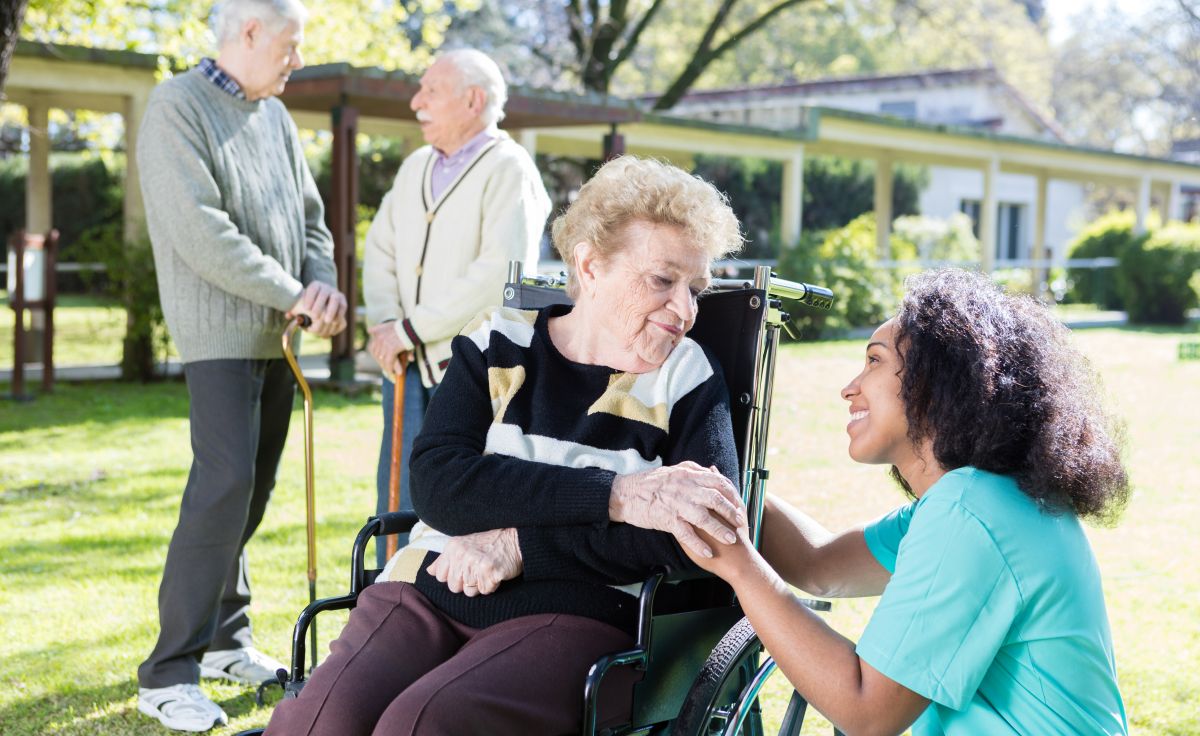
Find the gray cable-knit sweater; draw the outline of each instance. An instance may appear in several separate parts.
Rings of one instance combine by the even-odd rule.
[[[164,313],[171,334],[183,361],[281,357],[280,337],[286,323],[283,313],[295,304],[307,283],[317,280],[336,285],[331,236],[323,221],[323,205],[302,153],[294,124],[282,103],[272,97],[251,103],[226,93],[194,69],[159,85],[152,93],[138,138],[139,171]]]

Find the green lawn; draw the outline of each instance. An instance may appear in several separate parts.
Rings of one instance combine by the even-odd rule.
[[[185,389],[179,382],[147,385],[64,385],[31,403],[0,402],[0,733],[8,735],[166,733],[134,709],[135,668],[154,643],[156,584],[189,463]],[[1089,531],[1104,574],[1121,683],[1134,734],[1200,734],[1200,537],[1193,529],[1199,515],[1200,441],[1200,361],[1178,362],[1176,348],[1182,339],[1198,339],[1194,331],[1081,330],[1078,340],[1102,372],[1129,429],[1129,464],[1138,490],[1121,526]],[[839,341],[785,348],[780,359],[770,448],[771,486],[833,528],[874,517],[903,501],[879,468],[858,466],[846,458],[845,407],[837,392],[858,370],[862,341]],[[316,394],[320,595],[342,592],[351,536],[373,506],[373,477],[380,421],[375,400]],[[272,507],[250,549],[257,637],[262,647],[284,659],[295,614],[306,602],[301,438],[298,411]],[[234,719],[224,734],[264,723],[267,716],[240,687],[204,685]],[[828,621],[852,639],[860,634],[874,601],[836,602]],[[333,617],[321,624],[322,648],[340,626]],[[811,717],[805,734],[830,733],[828,726]],[[772,686],[773,709],[784,699],[783,687]]]

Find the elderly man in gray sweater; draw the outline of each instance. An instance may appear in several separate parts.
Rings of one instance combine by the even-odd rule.
[[[346,299],[337,290],[331,236],[323,221],[323,207],[288,112],[278,100],[290,73],[303,65],[298,51],[307,10],[296,0],[226,0],[214,22],[220,54],[159,86],[151,97],[138,139],[141,179],[165,318],[183,362],[190,400],[190,434],[194,457],[167,555],[158,600],[160,631],[154,650],[138,669],[138,710],[174,730],[204,731],[227,721],[226,714],[197,687],[202,675],[253,684],[272,678],[280,663],[253,648],[248,614],[250,593],[244,547],[259,525],[272,490],[292,411],[294,382],[280,351],[280,338],[288,319],[301,313],[313,319],[308,331],[324,337],[344,330]]]

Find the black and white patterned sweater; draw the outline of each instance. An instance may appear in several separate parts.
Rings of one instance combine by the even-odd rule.
[[[671,535],[608,520],[608,503],[614,476],[690,461],[716,467],[736,484],[737,464],[725,382],[716,361],[697,343],[685,337],[660,368],[641,375],[572,362],[559,353],[549,337],[548,320],[568,313],[571,307],[555,306],[537,312],[500,308],[484,311],[453,341],[453,361],[429,406],[423,430],[415,441],[411,462],[413,502],[422,522],[414,529],[410,545],[395,557],[381,579],[410,581],[441,610],[468,626],[484,627],[522,615],[564,613],[601,620],[632,632],[636,626],[637,590],[652,568],[694,568]],[[516,527],[525,571],[490,595],[471,597],[453,593],[425,571],[450,536]]]

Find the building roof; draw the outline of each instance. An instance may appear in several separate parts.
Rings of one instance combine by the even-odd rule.
[[[974,84],[987,84],[998,88],[1037,123],[1061,142],[1066,142],[1065,132],[1057,122],[1041,113],[1027,98],[1005,81],[993,66],[976,68],[929,70],[898,74],[881,74],[857,75],[766,85],[693,91],[683,96],[679,102],[725,102],[864,93],[868,92],[946,88]],[[652,104],[660,95],[646,95],[638,99]]]
[[[83,62],[142,69],[157,69],[160,59],[159,55],[144,53],[121,49],[109,49],[23,40],[18,40],[14,54],[20,56],[70,62]]]

